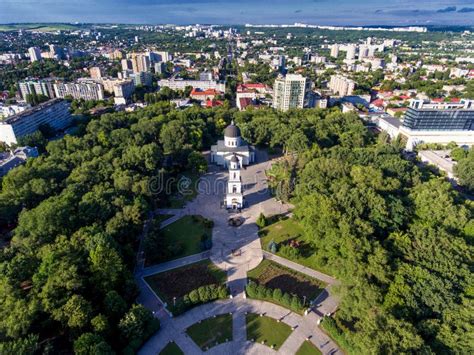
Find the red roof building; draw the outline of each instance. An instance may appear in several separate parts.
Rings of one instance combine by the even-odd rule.
[[[202,101],[213,100],[217,97],[216,96],[220,95],[220,92],[214,89],[201,90],[199,89],[193,89],[190,94],[190,97],[193,99]]]

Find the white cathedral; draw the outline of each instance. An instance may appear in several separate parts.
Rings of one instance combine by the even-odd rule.
[[[222,166],[227,167],[231,158],[236,155],[239,161],[241,167],[251,164],[255,161],[255,151],[253,147],[247,144],[241,137],[240,129],[233,122],[225,128],[224,135],[224,140],[219,140],[216,145],[211,146],[211,163],[215,163]]]
[[[227,209],[239,209],[243,207],[243,194],[241,177],[240,172],[241,167],[249,165],[255,161],[255,149],[244,141],[241,137],[240,129],[233,122],[224,130],[224,140],[219,140],[216,145],[211,146],[211,162],[229,168],[229,177],[227,187],[227,191],[224,203]]]

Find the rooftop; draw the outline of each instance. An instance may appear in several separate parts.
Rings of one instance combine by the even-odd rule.
[[[57,98],[45,102],[40,104],[36,106],[9,117],[0,122],[0,123],[5,124],[10,124],[15,122],[21,119],[21,118],[29,116],[37,112],[39,112],[53,106],[62,102],[64,102],[65,101]]]

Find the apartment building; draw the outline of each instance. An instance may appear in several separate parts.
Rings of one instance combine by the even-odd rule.
[[[311,83],[311,82],[301,75],[297,74],[290,74],[283,77],[282,75],[275,80],[274,90],[273,107],[279,110],[286,111],[293,108],[302,108],[307,105],[308,95]]]
[[[339,95],[340,96],[348,96],[352,95],[355,88],[355,82],[352,80],[340,75],[333,75],[330,79],[328,86],[334,93]]]
[[[104,100],[104,90],[103,85],[91,80],[80,80],[73,83],[58,83],[54,84],[54,88],[56,97],[60,98],[64,98],[70,96],[75,99],[92,100]]]

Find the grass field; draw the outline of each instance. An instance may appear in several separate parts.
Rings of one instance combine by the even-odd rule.
[[[304,237],[303,228],[293,218],[288,218],[286,219],[282,219],[271,224],[260,230],[259,234],[261,238],[261,243],[264,250],[269,251],[269,245],[273,240],[278,246],[276,254],[310,268],[319,271],[331,274],[331,272],[325,268],[324,262],[316,258],[313,245]],[[299,243],[298,254],[285,252],[290,249],[284,247],[292,241]]]
[[[315,299],[322,291],[327,286],[320,281],[303,274],[287,268],[275,262],[265,259],[255,268],[248,272],[248,277],[257,283],[272,289],[280,289],[284,292],[297,295],[301,299],[305,298],[309,301]]]
[[[302,344],[295,354],[296,355],[318,355],[322,354],[320,350],[313,344],[309,341],[307,340],[302,343]]]
[[[46,24],[39,23],[37,24],[8,24],[0,25],[0,31],[14,31],[22,29],[25,30],[32,30],[44,32],[49,32],[61,30],[74,30],[79,28],[75,26],[68,24],[56,24],[52,23]]]
[[[203,261],[165,272],[146,277],[145,280],[161,299],[171,305],[174,297],[179,298],[187,294],[191,291],[201,286],[216,284],[223,285],[227,278],[226,272],[220,269],[209,260],[205,260]]]
[[[232,341],[233,326],[231,314],[225,314],[206,319],[189,327],[186,331],[187,333],[202,350],[206,350],[221,343],[228,341]]]
[[[274,319],[266,316],[261,316],[257,314],[248,314],[246,318],[247,330],[247,339],[260,343],[264,342],[264,344],[270,347],[273,345],[274,350],[278,350],[291,333],[292,331],[290,326],[282,322],[278,322]]]
[[[145,239],[145,250],[146,260],[145,265],[148,266],[172,260],[199,253],[212,247],[212,223],[201,216],[187,215],[170,224],[162,229],[159,228],[162,221],[169,217],[166,215],[158,215],[154,220]]]
[[[181,350],[177,344],[173,342],[169,342],[163,349],[159,354],[160,355],[184,355],[184,352]]]

